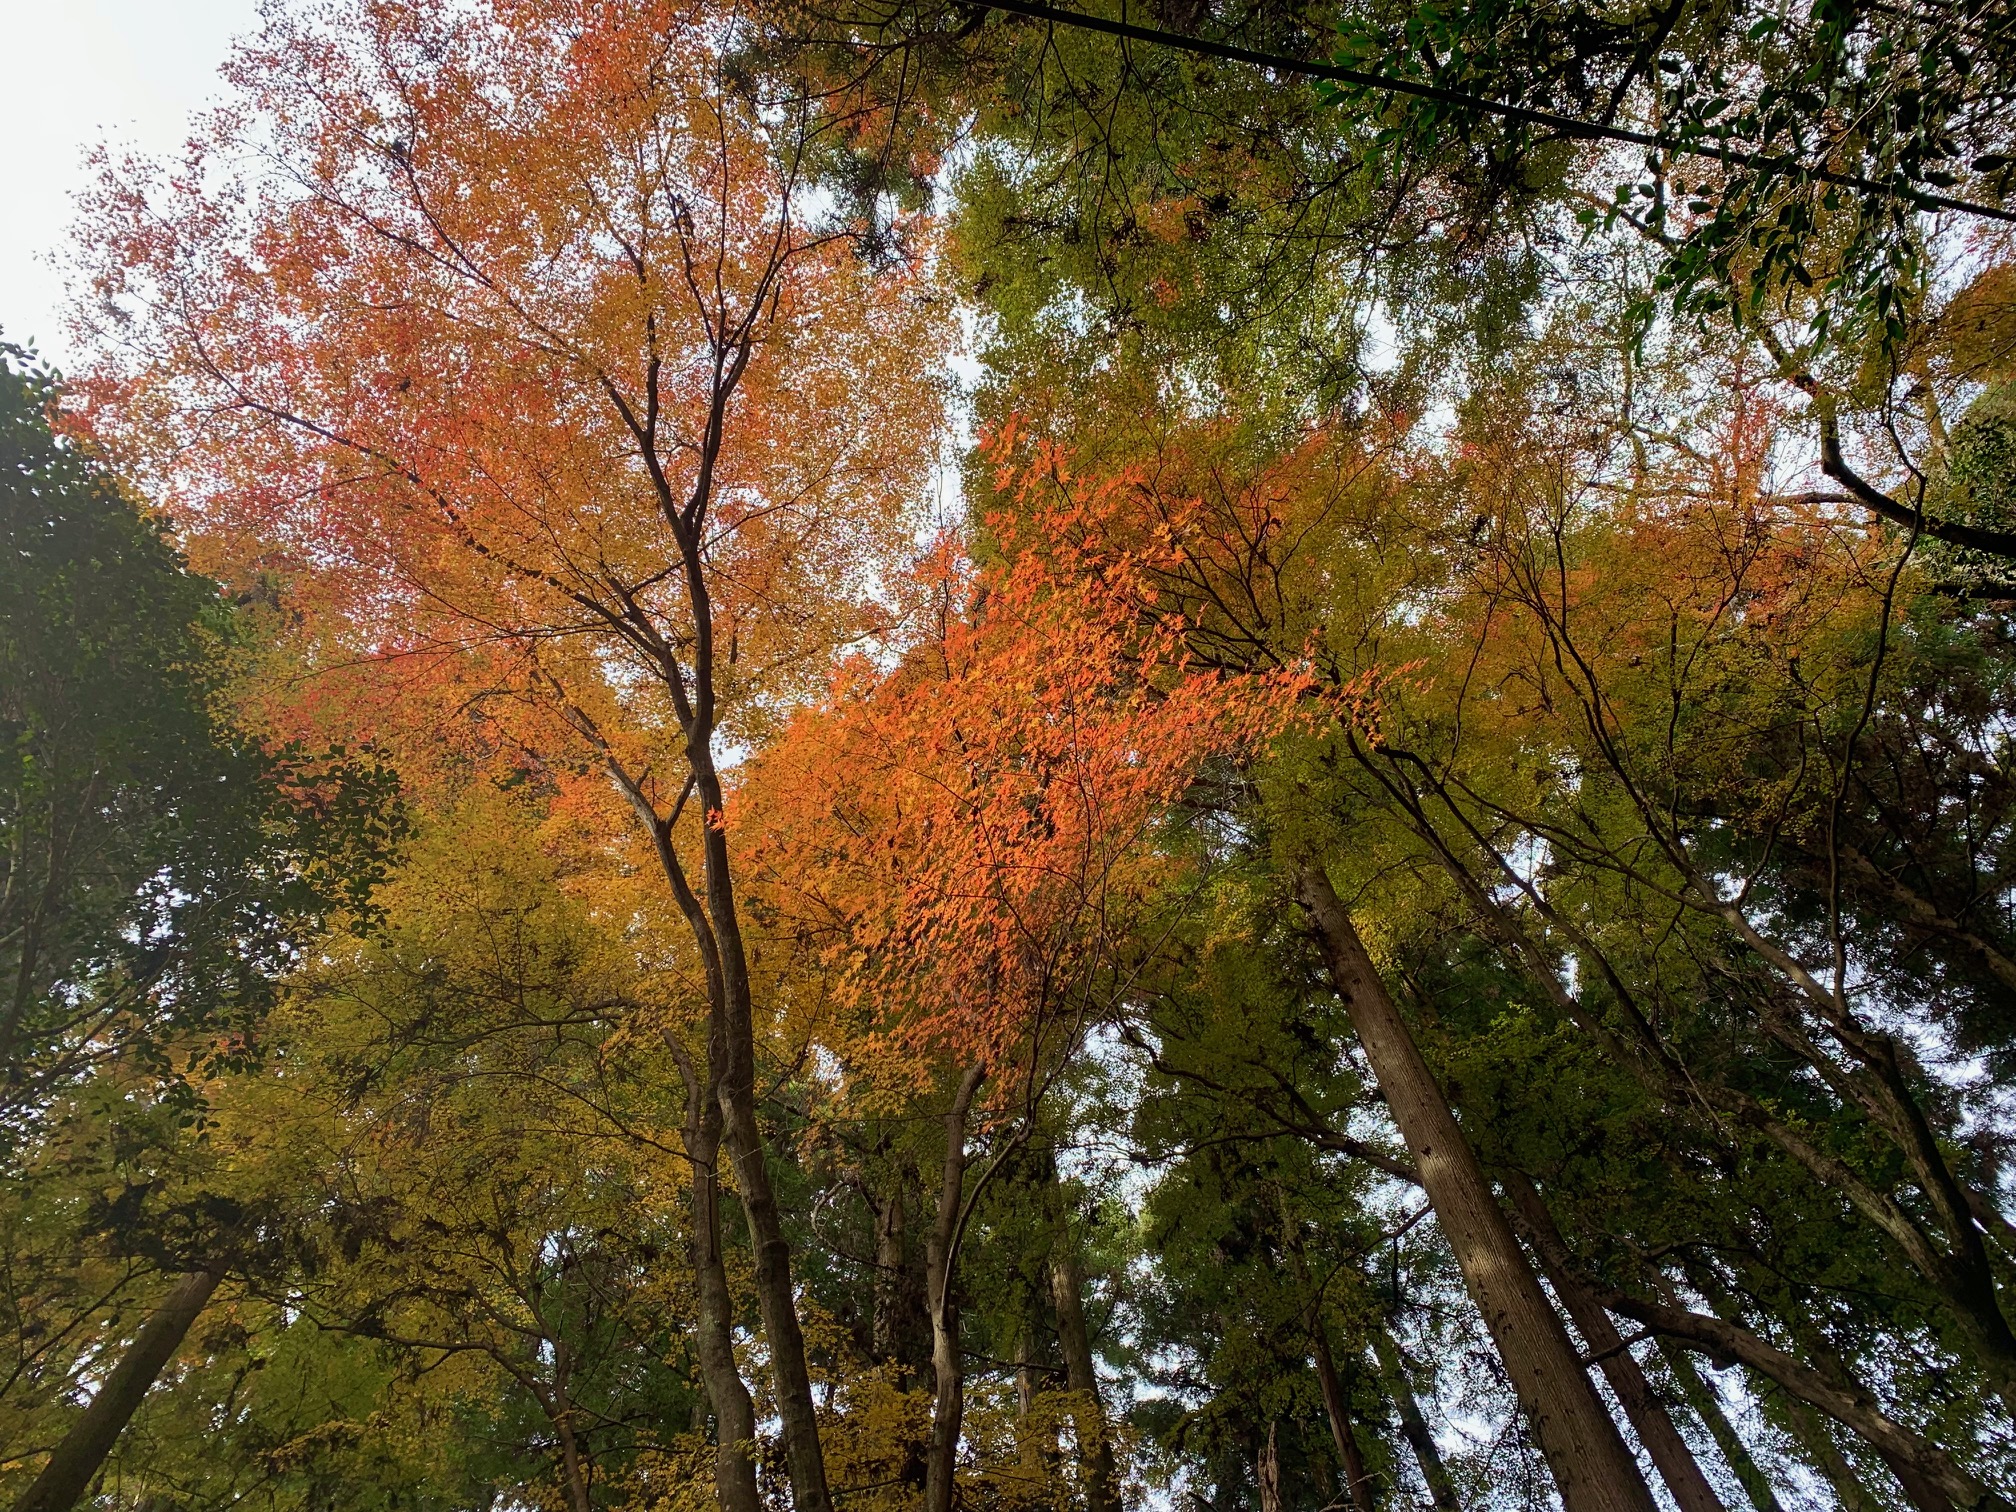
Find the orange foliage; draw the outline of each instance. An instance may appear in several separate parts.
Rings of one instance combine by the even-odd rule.
[[[836,971],[860,1055],[914,1061],[918,1078],[943,1056],[989,1063],[1007,1083],[1019,1058],[1033,1074],[1124,986],[1142,914],[1183,871],[1183,859],[1156,831],[1210,761],[1245,761],[1293,721],[1336,712],[1357,717],[1357,691],[1318,699],[1306,665],[1237,673],[1200,665],[1189,651],[1184,619],[1146,609],[1184,551],[1167,528],[1137,533],[1139,473],[1079,480],[1054,448],[1038,448],[1041,487],[1033,486],[1011,430],[986,443],[1018,505],[989,521],[1006,557],[981,571],[942,552],[928,564],[934,592],[948,608],[940,632],[885,677],[855,665],[827,709],[802,714],[768,756],[734,821],[757,849],[766,895],[796,936]]]
[[[934,374],[943,318],[921,255],[902,267],[871,267],[807,209],[798,165],[827,122],[813,104],[732,77],[722,14],[681,4],[605,5],[584,0],[362,1],[299,17],[278,12],[230,68],[240,102],[214,117],[164,188],[133,163],[109,166],[87,226],[103,344],[91,415],[194,534],[200,559],[241,579],[252,562],[282,575],[321,695],[342,698],[350,727],[377,725],[388,697],[425,692],[422,734],[456,733],[477,713],[515,721],[525,744],[548,752],[576,737],[534,713],[561,687],[642,770],[681,720],[679,702],[711,695],[723,726],[745,740],[826,679],[827,653],[887,626],[883,565],[907,552],[939,412]],[[665,685],[663,649],[688,666],[684,689]],[[687,571],[688,546],[702,558],[704,606]]]

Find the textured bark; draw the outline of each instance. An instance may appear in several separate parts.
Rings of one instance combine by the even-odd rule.
[[[944,1122],[946,1142],[938,1206],[927,1253],[927,1301],[933,1340],[934,1400],[931,1439],[927,1457],[925,1512],[951,1512],[955,1494],[957,1456],[963,1416],[963,1375],[955,1281],[961,1211],[964,1197],[967,1122],[972,1099],[985,1071],[976,1065],[965,1072]]]
[[[1412,1389],[1401,1350],[1382,1326],[1373,1332],[1373,1347],[1390,1395],[1399,1412],[1402,1432],[1414,1454],[1437,1512],[1461,1512],[1454,1486]]]
[[[208,1302],[221,1278],[221,1269],[201,1269],[185,1275],[154,1310],[72,1427],[54,1450],[40,1474],[15,1505],[14,1512],[69,1512],[91,1485],[118,1438]]]
[[[1522,1173],[1508,1173],[1503,1183],[1516,1213],[1531,1235],[1545,1273],[1599,1366],[1681,1512],[1727,1512],[1722,1503],[1637,1362],[1630,1353],[1609,1315],[1571,1266],[1561,1263],[1568,1250],[1540,1193]]]
[[[1256,1457],[1255,1467],[1260,1506],[1260,1512],[1282,1512],[1282,1504],[1276,1422],[1270,1419],[1266,1438]]]
[[[1090,1512],[1119,1512],[1114,1458],[1098,1387],[1083,1306],[1083,1280],[1068,1238],[1060,1223],[1052,1258],[1051,1278],[1061,1350],[1065,1360],[1067,1386],[1080,1402],[1074,1416],[1074,1427],[1087,1473],[1087,1501]]]
[[[1688,1353],[1661,1340],[1661,1351],[1682,1395],[1710,1433],[1756,1512],[1784,1512],[1766,1475],[1726,1415],[1713,1388],[1701,1377]]]
[[[1586,1376],[1565,1328],[1537,1282],[1460,1126],[1366,953],[1347,911],[1320,868],[1305,867],[1298,887],[1332,977],[1464,1277],[1466,1288],[1482,1314],[1568,1512],[1653,1512],[1656,1503],[1607,1411]]]

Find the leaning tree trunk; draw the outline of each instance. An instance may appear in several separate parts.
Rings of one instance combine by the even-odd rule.
[[[1354,1434],[1347,1401],[1325,1326],[1319,1316],[1312,1318],[1311,1333],[1316,1368],[1334,1443],[1339,1452],[1348,1499],[1355,1512],[1374,1512],[1370,1479]]]
[[[1413,1451],[1437,1512],[1460,1512],[1460,1504],[1456,1496],[1453,1483],[1413,1391],[1399,1347],[1383,1326],[1374,1327],[1372,1339],[1375,1356],[1387,1383],[1387,1389],[1399,1412],[1402,1432]]]
[[[15,1505],[14,1512],[69,1512],[89,1487],[128,1422],[179,1347],[221,1281],[222,1269],[203,1268],[185,1275],[157,1307],[92,1398],[74,1426],[53,1451],[41,1473]]]
[[[1728,1418],[1711,1386],[1700,1376],[1687,1352],[1660,1340],[1661,1353],[1684,1400],[1700,1419],[1719,1448],[1756,1512],[1785,1512],[1768,1478]]]
[[[1338,994],[1342,999],[1472,1297],[1486,1322],[1567,1512],[1653,1512],[1656,1505],[1635,1461],[1587,1377],[1565,1329],[1530,1268],[1469,1143],[1364,948],[1349,914],[1320,867],[1308,866],[1300,874],[1299,891]]]
[[[1566,1252],[1566,1245],[1538,1189],[1520,1172],[1507,1173],[1504,1184],[1516,1213],[1532,1235],[1535,1250],[1549,1280],[1589,1348],[1681,1512],[1727,1512],[1725,1508],[1602,1304],[1593,1296],[1570,1267],[1555,1262],[1555,1257]]]

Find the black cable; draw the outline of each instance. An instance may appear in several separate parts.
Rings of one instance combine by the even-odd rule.
[[[1854,174],[1807,167],[1792,159],[1730,148],[1694,147],[1661,135],[1638,132],[1481,97],[1428,83],[1365,72],[1326,62],[1305,61],[1151,27],[1063,10],[1039,0],[979,0],[979,7],[1226,60],[1250,64],[1280,72],[1409,95],[1551,129],[1576,139],[1618,142],[1721,163],[1808,177],[1867,193],[1906,201],[1926,210],[1947,210],[2016,224],[2016,212],[1894,184],[1886,184]]]

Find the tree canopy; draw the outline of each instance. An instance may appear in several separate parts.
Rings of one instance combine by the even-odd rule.
[[[0,352],[0,1495],[18,1511],[1281,1512],[1999,1509],[2016,1502],[2016,217],[2008,18],[1993,5],[1202,4],[953,6],[793,0],[274,0],[173,162],[102,157],[70,238],[78,369]]]

